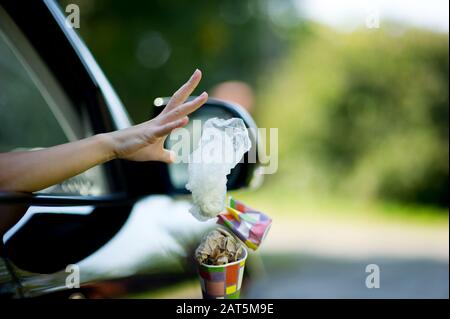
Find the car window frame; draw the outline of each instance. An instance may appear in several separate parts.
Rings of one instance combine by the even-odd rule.
[[[0,6],[0,39],[4,40],[19,62],[26,71],[28,76],[42,96],[69,141],[74,141],[83,137],[84,133],[71,102],[60,85],[53,76],[40,58],[35,50],[30,44],[22,33],[2,8]]]
[[[49,111],[49,115],[54,117],[62,131],[67,142],[71,142],[93,135],[90,125],[86,121],[86,113],[76,114],[75,110],[73,105],[58,82],[48,69],[32,46],[5,11],[0,6],[0,41],[4,41],[13,54],[16,60],[25,71],[27,76],[27,80],[31,82],[42,97]],[[91,169],[57,184],[36,192],[37,193],[55,195],[83,195],[83,190],[88,191],[98,191],[98,194],[85,194],[88,196],[97,196],[109,194],[110,192],[108,180],[103,166],[96,166]],[[32,149],[38,149],[43,145],[36,145]]]
[[[20,11],[19,7],[8,1],[0,3],[0,8],[25,37],[28,41],[29,45],[42,61],[42,68],[47,70],[50,78],[54,77],[54,82],[50,84],[60,88],[72,102],[76,112],[84,114],[83,118],[87,120],[78,131],[86,130],[86,126],[90,126],[92,135],[130,126],[131,122],[123,106],[101,70],[84,44],[74,30],[68,30],[63,22],[65,18],[57,4],[51,1],[44,1],[36,3],[30,3],[31,9],[36,10],[34,16]],[[106,179],[109,190],[108,194],[95,195],[57,194],[33,193],[31,202],[37,201],[41,204],[62,204],[65,199],[75,205],[87,202],[104,203],[109,204],[125,198],[127,194],[127,184],[122,163],[117,159],[104,164]],[[50,37],[64,54],[57,60],[54,53],[41,42],[49,41]],[[42,32],[36,31],[32,24],[38,21],[42,24]],[[64,62],[68,67],[68,72],[74,75],[71,79],[61,67]],[[10,196],[13,201],[17,201],[17,195],[11,192]],[[9,196],[4,191],[1,198],[4,202]],[[79,132],[72,136],[78,138]],[[30,203],[28,196],[25,202]],[[66,107],[71,103],[65,103]],[[61,96],[57,97],[61,100]]]

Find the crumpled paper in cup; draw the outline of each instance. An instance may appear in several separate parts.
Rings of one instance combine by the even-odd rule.
[[[242,244],[230,234],[220,228],[212,231],[205,236],[195,252],[195,258],[200,264],[213,265],[224,265],[239,260],[242,256]]]

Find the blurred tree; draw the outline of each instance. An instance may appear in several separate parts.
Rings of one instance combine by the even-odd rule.
[[[442,205],[448,206],[448,128],[449,122],[448,77],[449,71],[448,36],[417,30],[411,30],[399,35],[389,33],[389,28],[373,31],[363,30],[349,34],[340,34],[322,27],[317,27],[315,36],[298,46],[286,60],[282,61],[277,75],[269,74],[276,81],[270,83],[259,100],[261,125],[279,127],[280,149],[280,173],[275,177],[284,187],[300,190],[341,191],[366,198],[382,198],[391,200]]]
[[[60,1],[63,8],[68,2],[80,5],[81,19],[80,33],[123,100],[133,119],[137,121],[147,120],[150,113],[153,99],[159,96],[168,96],[184,82],[197,67],[203,71],[204,77],[197,94],[223,81],[232,80],[243,81],[252,85],[256,82],[256,76],[284,51],[282,45],[283,40],[275,34],[271,25],[267,23],[268,18],[262,1],[254,0],[239,0],[185,1],[163,0],[149,1],[141,0],[132,2],[105,0]]]

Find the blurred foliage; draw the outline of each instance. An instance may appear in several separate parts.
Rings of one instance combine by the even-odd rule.
[[[257,75],[283,51],[282,39],[277,37],[267,20],[264,1],[252,0],[230,0],[194,1],[157,0],[153,1],[137,0],[132,2],[99,0],[60,1],[63,8],[69,3],[79,4],[81,15],[81,25],[79,32],[89,47],[124,102],[133,119],[138,122],[148,119],[154,98],[161,96],[170,96],[181,84],[185,82],[196,68],[200,68],[204,75],[202,82],[194,94],[198,94],[225,80],[236,79],[255,84]]]
[[[158,96],[169,96],[197,67],[205,71],[199,92],[227,80],[243,80],[255,88],[257,103],[254,114],[260,127],[279,127],[279,172],[268,178],[264,187],[281,191],[343,194],[356,198],[438,205],[448,207],[448,76],[449,72],[448,49],[448,36],[420,30],[409,29],[384,22],[381,29],[364,29],[350,33],[342,33],[299,19],[292,1],[253,0],[193,1],[135,1],[79,0],[60,3],[77,3],[81,10],[81,34],[121,97],[134,120],[143,121],[149,117],[152,100]]]
[[[394,35],[384,30],[362,30],[348,34],[340,34],[328,29],[317,26],[315,35],[299,45],[283,60],[275,73],[268,76],[266,88],[259,101],[259,125],[279,128],[280,152],[280,169],[271,182],[285,189],[293,189],[300,191],[341,192],[366,199],[382,198],[394,201],[411,202],[448,206],[448,128],[449,122],[448,75],[449,69],[448,36],[416,30]]]

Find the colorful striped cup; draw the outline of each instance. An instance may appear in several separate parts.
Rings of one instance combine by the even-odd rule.
[[[237,261],[222,265],[212,265],[200,264],[198,268],[199,277],[203,296],[204,299],[238,299],[240,295],[240,291],[244,272],[245,263],[248,253],[246,247],[242,246],[243,257]]]

